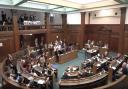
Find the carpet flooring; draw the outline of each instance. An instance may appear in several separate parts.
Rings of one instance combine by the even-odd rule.
[[[57,63],[52,65],[54,66],[54,67],[58,69],[58,78],[56,82],[55,80],[53,84],[54,88],[55,89],[59,89],[58,81],[60,80],[64,72],[68,65],[69,66],[74,65],[75,66],[79,66],[80,67],[82,62],[88,58],[89,58],[89,55],[85,54],[84,51],[80,50],[82,51],[79,51],[77,55],[78,55],[77,58],[74,59],[70,61],[63,64],[57,64]],[[117,54],[113,52],[109,52],[109,55],[107,56],[111,57],[115,57]]]

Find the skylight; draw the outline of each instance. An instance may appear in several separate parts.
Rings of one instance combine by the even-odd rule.
[[[13,4],[12,0],[0,0],[0,4],[3,5],[13,5]]]
[[[47,4],[43,3],[36,2],[30,1],[28,1],[18,6],[30,8],[41,9],[48,9],[46,10],[51,9],[52,9],[60,7],[61,6]]]
[[[79,9],[65,7],[60,8],[54,9],[54,11],[67,12],[71,12]]]
[[[85,4],[97,2],[102,1],[104,0],[65,0],[67,1],[76,3],[81,4]]]

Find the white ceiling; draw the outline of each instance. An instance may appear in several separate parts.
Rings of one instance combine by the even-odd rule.
[[[111,7],[117,7],[117,6],[125,4],[126,3],[120,3],[123,1],[119,0],[0,0],[0,7],[12,9],[15,8],[15,9],[19,8],[17,9],[35,10],[47,12],[59,12],[66,13],[73,12],[77,12],[89,10],[96,8]]]

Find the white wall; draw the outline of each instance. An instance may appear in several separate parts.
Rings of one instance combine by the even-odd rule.
[[[125,24],[128,24],[128,6],[126,10],[126,15]]]
[[[120,9],[110,9],[106,10],[94,11],[90,12],[91,13],[90,20],[90,24],[120,24]],[[117,15],[114,14],[117,13]]]
[[[76,13],[72,14],[67,14],[67,24],[81,24],[81,14],[79,13]]]
[[[85,24],[89,24],[89,12],[86,12],[85,17]]]
[[[62,19],[61,14],[54,13],[53,15],[54,17],[53,24],[62,24]]]

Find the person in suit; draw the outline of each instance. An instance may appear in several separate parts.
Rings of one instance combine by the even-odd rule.
[[[57,44],[56,43],[54,47],[54,51],[56,58],[56,62],[59,62],[59,52]]]
[[[3,12],[5,11],[1,11],[2,22],[5,23],[7,21],[6,17],[6,13]]]

